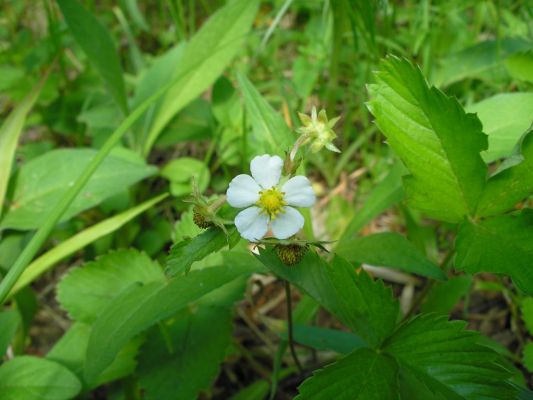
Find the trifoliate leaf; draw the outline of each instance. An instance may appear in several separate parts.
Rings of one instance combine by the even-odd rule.
[[[501,273],[509,275],[517,286],[523,291],[529,294],[533,294],[533,210],[526,209],[518,214],[494,217],[477,223],[466,221],[461,224],[456,241],[456,268],[464,270],[470,273],[485,272]]]
[[[423,211],[430,216],[443,221],[458,222],[465,216],[474,214],[485,184],[487,168],[479,153],[487,148],[487,137],[483,132],[479,119],[474,114],[466,114],[458,102],[434,87],[429,87],[420,70],[406,60],[390,57],[383,62],[381,70],[376,73],[376,84],[370,85],[369,89],[372,99],[368,105],[390,145],[399,156],[411,174],[404,179],[404,185],[408,199],[412,207]]]

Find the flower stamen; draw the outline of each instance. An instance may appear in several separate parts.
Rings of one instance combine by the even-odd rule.
[[[282,208],[288,204],[284,199],[285,193],[280,191],[277,187],[273,187],[266,190],[261,190],[259,193],[260,197],[258,201],[257,200],[257,205],[261,208],[261,212],[267,214],[271,220],[275,219],[279,213],[283,213],[286,211]]]

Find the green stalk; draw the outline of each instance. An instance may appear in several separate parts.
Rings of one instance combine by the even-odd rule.
[[[4,278],[0,283],[0,305],[4,304],[7,296],[16,283],[27,266],[32,260],[44,243],[55,226],[90,178],[112,149],[121,139],[138,118],[157,100],[176,82],[172,80],[147,99],[129,115],[124,120],[107,140],[74,184],[65,195],[48,216],[43,224],[36,232],[29,243],[18,257]]]

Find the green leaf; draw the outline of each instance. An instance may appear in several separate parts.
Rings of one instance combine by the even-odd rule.
[[[74,374],[64,367],[57,363],[45,359],[28,356],[21,356],[13,359],[0,366],[0,400],[68,400],[73,398],[81,391],[81,384]]]
[[[206,294],[231,282],[241,275],[253,273],[254,269],[248,266],[224,266],[207,268],[199,271],[193,271],[185,277],[181,276],[171,280],[166,284],[152,282],[146,285],[133,285],[119,295],[101,311],[99,317],[94,323],[87,351],[87,358],[85,374],[87,381],[91,382],[98,376],[99,372],[108,366],[113,360],[120,349],[134,336],[161,320],[170,317],[190,303],[199,299]]]
[[[345,241],[341,245],[337,247],[336,252],[348,261],[361,264],[365,263],[373,266],[382,267],[389,267],[424,276],[442,280],[446,280],[446,276],[439,267],[431,262],[410,242],[403,236],[397,233],[385,232],[362,237]]]
[[[530,342],[524,347],[523,352],[523,363],[529,372],[533,372],[533,342]]]
[[[359,337],[352,333],[334,329],[323,328],[315,326],[310,326],[299,324],[294,324],[293,329],[293,333],[294,341],[304,346],[312,348],[321,351],[331,350],[341,354],[347,354],[361,347],[367,347],[366,343]],[[283,332],[282,337],[284,340],[288,340],[288,334]]]
[[[289,151],[295,139],[295,137],[282,118],[261,95],[244,74],[238,74],[238,80],[244,98],[245,106],[251,124],[253,129],[253,134],[249,141],[248,146],[250,153],[248,156],[258,155],[266,153],[271,154],[278,154],[282,155],[284,151]]]
[[[77,42],[95,67],[107,86],[111,94],[121,108],[125,115],[128,113],[127,99],[122,69],[116,48],[109,33],[101,23],[76,0],[57,0],[59,6],[67,24]]]
[[[151,330],[139,356],[139,366],[137,370],[139,377],[139,384],[147,400],[175,400],[197,399],[200,390],[209,388],[219,369],[219,365],[224,359],[227,347],[231,344],[232,326],[232,307],[235,301],[242,297],[245,288],[246,280],[241,278],[231,285],[224,286],[220,296],[216,291],[206,296],[192,307],[182,310],[170,320],[162,323]]]
[[[467,108],[467,112],[476,113],[483,126],[483,130],[488,136],[488,150],[482,153],[483,159],[487,162],[491,162],[510,155],[522,135],[531,125],[533,121],[533,93],[502,93],[486,99]]]
[[[133,249],[129,250],[120,250],[102,256],[95,261],[87,263],[84,267],[71,270],[65,278],[58,284],[58,301],[68,312],[73,320],[89,323],[93,322],[107,305],[124,290],[135,283],[165,282],[165,277],[159,265],[153,261],[145,254]]]
[[[376,118],[378,125],[387,138],[390,145],[412,174],[404,179],[404,186],[411,206],[421,210],[433,218],[450,222],[459,222],[467,215],[474,215],[477,205],[485,184],[487,168],[479,153],[487,148],[487,137],[483,134],[481,124],[475,115],[465,113],[457,101],[449,97],[434,87],[430,88],[419,70],[406,60],[390,57],[382,63],[382,69],[375,75],[377,83],[368,87],[372,98],[369,104],[370,110]]]
[[[15,152],[17,148],[18,142],[28,114],[38,98],[46,78],[46,76],[41,81],[8,116],[4,121],[0,128],[0,217],[2,216],[3,206],[8,184],[11,174],[11,170],[15,156]]]
[[[433,393],[442,395],[447,399],[499,399],[503,400],[512,399],[516,393],[514,389],[506,380],[512,374],[502,366],[503,360],[498,354],[489,348],[480,344],[480,336],[478,332],[465,330],[466,323],[461,321],[447,322],[447,316],[429,314],[419,316],[403,324],[387,341],[383,351],[396,358],[401,370],[406,370],[415,377],[423,385]]]
[[[168,91],[156,113],[154,120],[144,144],[143,153],[147,154],[163,129],[178,111],[208,88],[219,76],[242,47],[244,43],[258,8],[258,0],[236,0],[229,3],[219,10],[207,21],[186,46],[178,64],[172,75],[176,80],[175,85]]]
[[[531,335],[533,336],[533,297],[527,297],[522,301],[521,306],[522,318],[524,322],[526,327]]]
[[[469,78],[483,78],[487,80],[494,80],[499,78],[497,67],[501,67],[506,58],[513,54],[531,49],[531,44],[528,40],[518,37],[516,38],[508,38],[489,40],[482,42],[442,59],[440,68],[437,69],[433,80],[436,85],[448,85],[461,80]]]
[[[452,278],[445,282],[439,282],[434,285],[429,292],[425,301],[422,306],[422,311],[425,313],[433,312],[445,314],[450,313],[455,305],[459,302],[461,298],[467,295],[472,284],[472,277],[464,275]]]
[[[53,208],[64,196],[96,154],[97,150],[77,148],[53,150],[23,165],[15,182],[14,192],[11,205],[0,226],[4,229],[9,228],[27,230],[39,227]],[[87,209],[93,207],[127,187],[142,179],[154,174],[156,169],[135,158],[131,152],[123,149],[108,156],[92,176],[87,184],[62,217],[62,222]]]
[[[456,257],[455,262],[456,268],[472,273],[483,272],[491,272],[509,275],[517,287],[529,294],[533,294],[533,210],[526,209],[515,215],[499,216],[476,223],[466,221],[461,224],[456,241]]]
[[[172,276],[184,273],[188,273],[194,262],[201,260],[213,253],[218,251],[228,245],[228,238],[224,232],[218,228],[211,228],[203,232],[193,238],[187,238],[173,245],[167,258],[166,263],[166,273]],[[240,240],[235,228],[231,228],[228,232],[230,243]]]
[[[374,281],[364,272],[356,274],[354,267],[337,255],[330,264],[327,263],[311,250],[307,252],[298,268],[289,268],[281,262],[273,250],[263,250],[258,258],[264,265],[277,275],[293,284],[313,298],[334,315],[344,324],[351,329],[371,346],[378,346],[394,329],[399,310],[397,302],[393,299],[391,289],[385,287],[382,282]]]
[[[67,368],[74,373],[83,381],[83,371],[87,347],[91,331],[91,327],[85,323],[75,322],[54,346],[47,355],[46,358],[59,363]],[[133,373],[137,365],[136,359],[142,340],[136,338],[125,345],[120,351],[112,364],[100,373],[95,382],[91,385],[84,384],[89,388],[96,387],[129,375]]]
[[[20,316],[18,312],[14,310],[8,311],[0,312],[0,359],[2,359],[15,335],[17,329],[21,322]]]
[[[177,197],[186,195],[192,193],[192,183],[193,177],[200,192],[204,192],[208,185],[210,180],[210,173],[208,168],[203,162],[193,158],[183,157],[184,158],[175,159],[166,164],[161,170],[160,174],[171,182],[171,186],[170,188],[172,195]]]
[[[533,51],[530,51],[515,54],[506,59],[505,63],[507,68],[509,72],[513,78],[533,83]]]
[[[391,400],[398,399],[397,377],[398,369],[396,362],[391,357],[366,349],[359,349],[339,361],[316,372],[299,387],[299,395],[294,399],[301,400],[311,399],[322,400],[328,400],[334,398],[338,400],[358,399],[363,400]]]
[[[502,164],[502,168],[488,180],[487,184],[478,208],[477,215],[485,217],[488,216],[498,215],[512,209],[522,200],[529,196],[533,193],[533,130],[529,130],[523,137],[516,149],[517,154],[507,159],[507,164]]]
[[[163,194],[140,204],[115,216],[111,217],[88,228],[65,240],[52,249],[42,255],[29,264],[11,291],[9,296],[13,295],[23,288],[31,283],[45,272],[54,267],[57,262],[101,238],[117,230],[137,216],[167,197],[167,194]]]

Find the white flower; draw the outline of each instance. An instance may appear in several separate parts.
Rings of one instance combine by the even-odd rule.
[[[279,239],[286,239],[298,232],[304,226],[304,219],[300,212],[290,206],[303,207],[311,207],[315,202],[316,198],[309,180],[304,176],[295,176],[284,182],[280,182],[283,160],[278,156],[271,156],[266,154],[254,158],[251,162],[250,168],[252,176],[244,174],[236,176],[230,183],[227,192],[227,200],[230,205],[237,208],[246,208],[235,217],[235,224],[242,237],[250,241],[257,241],[263,238],[271,225],[273,236]]]

